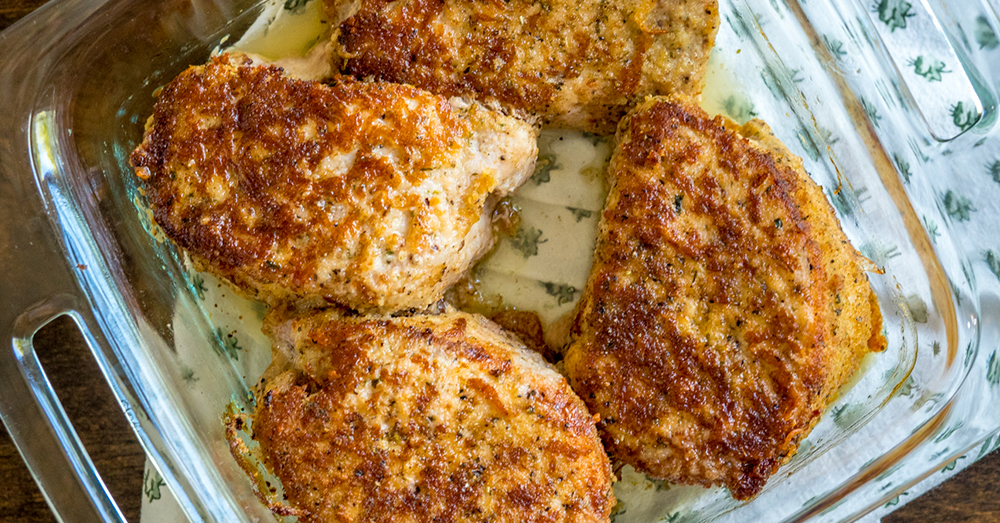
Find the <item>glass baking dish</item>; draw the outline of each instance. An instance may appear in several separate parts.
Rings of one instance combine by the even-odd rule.
[[[768,122],[825,189],[851,241],[883,271],[870,276],[885,315],[889,350],[866,360],[858,378],[845,389],[795,456],[751,503],[735,503],[724,490],[662,486],[626,469],[615,489],[620,500],[616,521],[754,521],[849,520],[858,518],[944,466],[1000,429],[1000,355],[1000,235],[1000,133],[996,125],[996,94],[1000,81],[997,3],[808,0],[722,0],[722,23],[703,105],[741,121],[756,116]],[[261,368],[269,354],[247,349],[267,341],[233,338],[226,321],[261,315],[260,307],[220,311],[204,295],[227,291],[188,269],[150,219],[126,157],[139,141],[155,90],[189,65],[206,61],[212,51],[238,39],[277,4],[254,0],[138,2],[122,0],[54,0],[0,35],[0,193],[3,323],[12,345],[0,354],[0,415],[55,513],[65,521],[123,521],[68,421],[31,347],[32,333],[60,314],[76,321],[141,443],[191,521],[253,521],[273,518],[228,450],[221,416],[227,408],[252,409],[249,368]]]

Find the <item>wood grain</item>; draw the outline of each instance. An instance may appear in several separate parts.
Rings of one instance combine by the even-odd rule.
[[[42,329],[35,337],[35,345],[47,374],[105,482],[129,521],[139,522],[144,455],[76,327],[68,319],[60,319]],[[1000,452],[995,452],[941,485],[883,519],[887,523],[925,523],[929,522],[1000,523]],[[5,430],[0,424],[0,522],[39,523],[56,521]],[[47,1],[48,0],[0,0],[0,31]]]

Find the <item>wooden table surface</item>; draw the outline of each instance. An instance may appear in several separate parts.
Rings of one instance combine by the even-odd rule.
[[[70,320],[60,319],[42,329],[35,337],[35,344],[45,369],[91,457],[128,520],[134,522],[139,520],[144,454],[105,383],[80,334]],[[970,523],[1000,522],[1000,452],[995,452],[935,489],[904,506],[882,521],[893,523],[965,522]],[[45,522],[56,521],[6,432],[0,423],[0,522]],[[0,0],[0,30],[5,28],[48,0]]]

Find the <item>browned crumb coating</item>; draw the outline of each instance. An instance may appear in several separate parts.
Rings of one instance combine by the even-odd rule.
[[[762,122],[752,121],[741,127],[721,117],[713,120],[698,107],[673,99],[653,98],[641,105],[621,123],[609,171],[610,192],[600,227],[594,265],[580,303],[565,364],[572,386],[599,416],[603,440],[612,457],[671,482],[727,487],[738,500],[754,497],[780,465],[788,460],[866,353],[885,349],[879,306],[862,267],[870,264],[850,245],[821,189],[806,174],[799,159],[791,155]]]
[[[451,312],[436,316],[388,317],[342,317],[335,313],[318,313],[288,318],[278,311],[265,319],[265,328],[276,342],[276,362],[289,361],[291,369],[265,381],[253,422],[254,438],[260,441],[267,463],[281,480],[290,504],[302,522],[445,522],[607,522],[613,502],[611,466],[599,440],[594,421],[560,373],[482,316]]]
[[[448,99],[408,86],[339,79],[333,86],[293,79],[278,68],[258,65],[234,55],[214,58],[208,65],[189,68],[162,89],[144,138],[130,159],[142,179],[154,217],[167,236],[189,252],[196,265],[227,279],[253,297],[267,302],[319,306],[333,303],[365,312],[386,312],[423,307],[435,301],[492,245],[489,215],[497,198],[515,189],[532,171],[537,150],[534,131],[525,123],[461,101]]]
[[[343,20],[334,36],[346,74],[416,85],[436,93],[474,97],[490,106],[497,105],[523,117],[537,117],[545,126],[574,128],[600,134],[610,134],[628,109],[647,95],[677,93],[699,96],[719,23],[717,0],[617,0],[613,1],[463,0],[325,0],[335,23]]]

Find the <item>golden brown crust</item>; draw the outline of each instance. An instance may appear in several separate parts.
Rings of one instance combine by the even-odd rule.
[[[611,466],[600,443],[593,419],[562,377],[554,369],[482,317],[461,313],[402,318],[364,317],[345,318],[330,312],[285,319],[277,312],[265,320],[265,326],[294,368],[265,382],[252,426],[270,467],[281,480],[285,492],[300,521],[412,521],[607,522],[613,502]]]
[[[801,166],[759,121],[739,129],[757,142],[741,137],[734,123],[708,117],[701,109],[673,100],[651,98],[622,122],[609,172],[611,188],[600,229],[594,265],[575,321],[565,366],[574,388],[601,419],[602,436],[610,455],[656,477],[687,484],[725,485],[738,500],[755,496],[780,464],[789,458],[865,353],[885,348],[878,303],[859,264],[862,259],[849,243],[819,187],[807,177]]]
[[[440,298],[443,292],[491,242],[487,217],[496,193],[508,192],[531,172],[535,154],[534,133],[525,123],[474,106],[456,108],[446,99],[412,87],[341,79],[333,86],[291,79],[278,68],[252,65],[251,61],[222,55],[205,66],[191,67],[162,89],[143,142],[130,158],[141,178],[156,221],[170,238],[189,251],[196,264],[212,270],[257,298],[272,303],[291,301],[316,306],[331,302],[364,311],[389,311],[424,306]]]
[[[357,11],[342,23],[335,37],[348,74],[416,85],[440,94],[472,96],[486,103],[496,103],[523,116],[538,116],[544,125],[575,128],[600,134],[611,134],[628,107],[650,94],[681,93],[699,95],[719,20],[717,0],[637,0],[592,2],[517,0],[485,2],[466,0],[326,0],[335,20]]]

